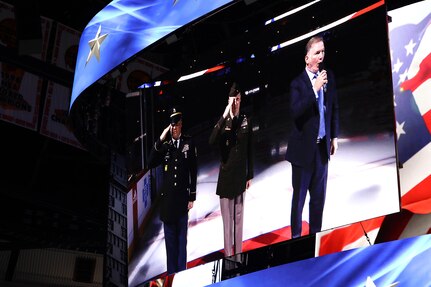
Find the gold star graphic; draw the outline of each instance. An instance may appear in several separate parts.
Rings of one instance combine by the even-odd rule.
[[[99,63],[100,59],[100,48],[103,41],[104,41],[108,34],[104,34],[100,36],[101,30],[101,25],[100,25],[96,34],[95,38],[89,41],[88,43],[90,47],[90,51],[86,61],[86,65],[94,54]]]

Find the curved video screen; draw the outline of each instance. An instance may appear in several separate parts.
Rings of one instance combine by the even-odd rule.
[[[142,50],[155,43],[170,33],[183,26],[189,24],[203,16],[228,4],[231,0],[198,1],[191,5],[186,1],[165,1],[153,0],[143,3],[131,0],[117,0],[111,2],[103,9],[89,22],[81,35],[70,105],[71,109],[75,101],[84,91],[118,66],[127,61]]]
[[[129,286],[136,286],[166,275],[166,255],[163,226],[159,216],[159,189],[163,180],[161,167],[147,170],[146,161],[152,146],[169,122],[169,109],[174,106],[180,107],[183,113],[183,132],[193,137],[197,150],[198,170],[196,200],[189,214],[187,242],[187,267],[191,268],[223,257],[223,228],[219,197],[216,193],[220,162],[219,150],[208,143],[211,132],[226,107],[232,82],[237,82],[242,91],[241,110],[251,120],[254,149],[254,177],[244,199],[243,252],[284,241],[291,240],[292,166],[285,158],[291,128],[288,101],[290,81],[305,69],[305,47],[309,37],[321,35],[325,42],[325,67],[334,73],[339,105],[339,121],[338,152],[329,160],[327,185],[323,216],[322,231],[396,212],[400,209],[393,95],[386,9],[383,1],[366,1],[362,3],[338,3],[341,1],[313,1],[306,5],[272,11],[271,15],[253,28],[251,39],[260,43],[259,49],[253,50],[247,47],[222,62],[214,55],[214,63],[205,69],[182,72],[183,78],[163,75],[154,83],[143,85],[138,97],[128,97],[128,104],[137,116],[143,116],[143,132],[147,140],[141,145],[142,154],[136,159],[146,172],[139,177],[128,201]],[[302,236],[309,236],[309,195],[307,195],[302,216]]]

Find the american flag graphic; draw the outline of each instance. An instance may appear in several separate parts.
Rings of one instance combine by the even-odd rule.
[[[400,176],[402,208],[417,213],[431,213],[431,25],[431,1],[425,1],[418,5],[414,4],[405,8],[409,11],[402,14],[394,12],[393,21],[395,22],[397,16],[410,15],[410,19],[417,21],[403,24],[390,30],[389,37],[390,41],[395,108],[397,135],[398,152],[400,164]],[[424,11],[428,11],[423,18],[412,16]]]
[[[404,211],[398,214],[388,215],[383,221],[383,217],[376,218],[342,227],[335,230],[318,234],[316,241],[316,256],[323,255],[368,245],[378,237],[379,232],[383,232],[385,239],[390,240],[402,238],[402,234],[418,235],[430,233],[431,221],[427,220],[422,220],[419,227],[410,225],[413,214],[424,215],[418,218],[428,218],[427,214],[431,214],[431,1],[423,1],[388,12],[392,19],[389,25],[389,41],[391,53],[392,74],[396,123],[397,144],[399,167],[401,199],[401,207]],[[381,224],[391,220],[392,215],[400,223],[400,228],[393,230],[393,224]],[[409,231],[412,227],[416,233]],[[371,241],[367,236],[372,237]]]

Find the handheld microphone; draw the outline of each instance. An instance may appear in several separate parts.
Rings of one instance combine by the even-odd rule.
[[[319,71],[321,71],[325,69],[325,65],[322,61],[320,64],[319,62]],[[327,84],[326,82],[323,86],[323,90],[325,94],[327,91]]]

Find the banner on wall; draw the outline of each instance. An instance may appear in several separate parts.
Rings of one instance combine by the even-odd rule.
[[[71,89],[50,81],[48,82],[40,131],[41,134],[62,142],[79,148],[84,149],[67,125],[68,115],[68,111]],[[81,33],[58,22],[55,35],[51,61],[54,65],[65,70],[72,72],[74,71],[76,63],[76,59],[80,35]]]
[[[78,51],[79,41],[81,34],[80,32],[70,28],[58,22],[55,36],[52,57],[52,63],[58,67],[69,71],[74,72],[76,64],[76,60]]]
[[[5,63],[0,63],[0,78],[1,83],[0,90],[0,119],[36,131],[38,123],[41,93],[42,81],[40,77],[24,71],[24,70]]]
[[[0,2],[0,45],[4,47],[11,48],[17,48],[16,26],[15,17],[13,6],[3,2]]]
[[[45,62],[47,58],[49,49],[48,49],[52,27],[52,20],[41,16],[42,41],[42,46],[41,53],[39,54],[32,54],[31,56],[35,58],[39,59]]]
[[[39,114],[43,80],[38,76],[28,72],[18,67],[2,62],[0,65],[0,119],[32,130],[37,130],[39,121]],[[16,24],[14,10],[13,6],[0,2],[0,45],[10,49],[17,48]],[[41,60],[45,60],[49,37],[52,25],[51,21],[41,17],[42,41],[42,54],[32,55],[31,56]]]
[[[68,111],[70,92],[70,88],[65,87],[50,81],[48,85],[40,130],[41,134],[62,142],[79,148],[84,149],[74,135],[72,130],[69,129],[67,124],[68,116]]]

